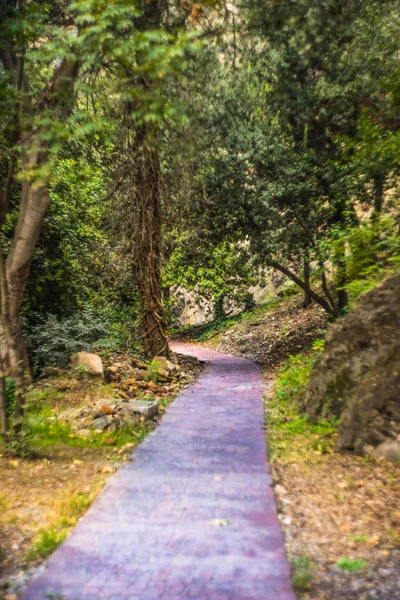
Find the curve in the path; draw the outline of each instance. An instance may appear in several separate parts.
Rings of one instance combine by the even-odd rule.
[[[67,539],[50,558],[43,573],[33,580],[22,595],[20,600],[47,600],[52,597],[67,600],[294,600],[281,529],[279,524],[267,461],[262,398],[262,380],[257,366],[250,361],[221,354],[197,347],[176,345],[174,350],[194,355],[209,362],[197,383],[187,388],[171,405],[161,423],[132,454],[132,461],[120,468]]]

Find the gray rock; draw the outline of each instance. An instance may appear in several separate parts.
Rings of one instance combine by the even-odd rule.
[[[327,336],[324,351],[314,366],[305,395],[302,407],[311,420],[336,418],[341,420],[337,447],[363,454],[368,447],[371,454],[380,448],[379,454],[396,462],[398,454],[393,441],[397,437],[400,420],[400,274],[390,278],[360,298],[358,304],[344,317],[336,322],[330,329]]]
[[[146,401],[130,401],[127,406],[129,410],[134,413],[139,414],[143,416],[147,419],[150,419],[158,414],[159,406],[158,402]]]
[[[376,448],[372,448],[368,453],[377,460],[383,459],[400,465],[400,444],[395,441],[385,441],[377,446]]]
[[[102,430],[102,431],[108,428],[110,424],[112,419],[109,415],[103,415],[93,421],[92,426],[93,428],[98,430]]]

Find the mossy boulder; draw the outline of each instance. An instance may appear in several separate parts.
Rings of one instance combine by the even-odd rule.
[[[335,418],[340,420],[338,447],[344,449],[375,455],[377,447],[390,448],[389,456],[382,455],[383,459],[396,456],[396,445],[400,446],[400,274],[389,279],[363,296],[356,307],[331,327],[327,336],[324,351],[314,366],[303,402],[303,408],[311,420]]]

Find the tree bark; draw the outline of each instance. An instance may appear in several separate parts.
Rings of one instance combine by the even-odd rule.
[[[307,258],[304,262],[303,271],[304,283],[307,288],[310,288],[310,264]],[[305,291],[304,294],[303,308],[308,308],[312,303],[312,298],[308,291]]]
[[[139,289],[141,300],[140,322],[141,334],[146,355],[150,358],[157,356],[169,356],[170,352],[162,298],[161,271],[161,253],[162,227],[160,192],[160,178],[161,174],[158,150],[155,145],[155,140],[146,126],[142,124],[137,132],[136,142],[137,146],[135,168],[133,208],[134,215],[133,224],[133,248],[134,252],[133,261],[134,273]]]

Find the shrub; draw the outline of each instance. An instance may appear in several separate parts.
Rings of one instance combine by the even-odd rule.
[[[54,315],[50,315],[29,329],[24,331],[26,341],[34,373],[38,373],[47,366],[59,367],[63,368],[68,365],[71,355],[80,351],[91,351],[94,343],[107,334],[108,323],[103,320],[89,307],[85,307],[83,311],[66,318],[59,318]]]

